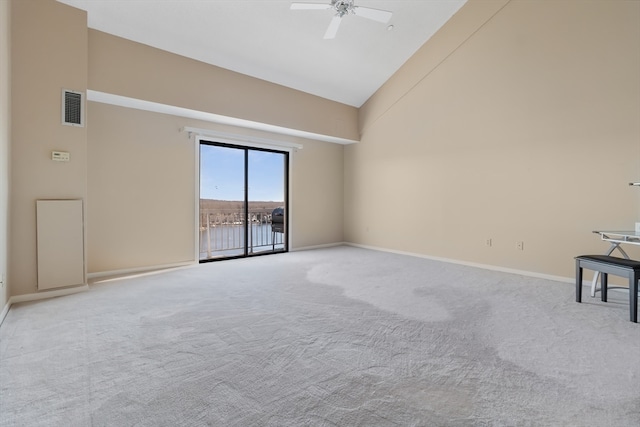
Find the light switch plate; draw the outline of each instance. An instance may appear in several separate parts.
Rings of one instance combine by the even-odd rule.
[[[635,225],[635,231],[636,233],[640,233],[640,222],[636,222]]]
[[[68,152],[52,151],[52,160],[57,161],[67,162],[70,161],[70,153]]]

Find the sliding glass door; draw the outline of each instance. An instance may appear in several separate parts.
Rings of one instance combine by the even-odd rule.
[[[287,251],[287,222],[288,152],[259,149],[211,142],[200,142],[200,165],[199,252],[200,262],[205,261]]]

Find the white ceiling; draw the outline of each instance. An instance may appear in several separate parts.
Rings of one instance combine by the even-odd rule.
[[[398,0],[390,1],[356,0],[354,5],[392,11],[393,16],[387,25],[352,15],[344,18],[335,39],[325,40],[323,36],[333,16],[332,10],[290,10],[290,0],[59,0],[57,1],[88,11],[88,27],[221,67],[353,106],[359,107],[423,44],[464,4],[467,0]],[[296,0],[300,2],[330,3],[330,0]],[[394,25],[390,32],[388,25]]]

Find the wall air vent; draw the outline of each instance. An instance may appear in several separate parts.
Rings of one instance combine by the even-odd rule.
[[[62,94],[62,123],[66,125],[84,127],[84,93],[63,89]]]

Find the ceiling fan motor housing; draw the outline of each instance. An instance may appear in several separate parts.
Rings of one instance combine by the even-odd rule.
[[[342,17],[348,14],[355,14],[354,0],[332,0],[331,5],[336,11],[339,16]]]

